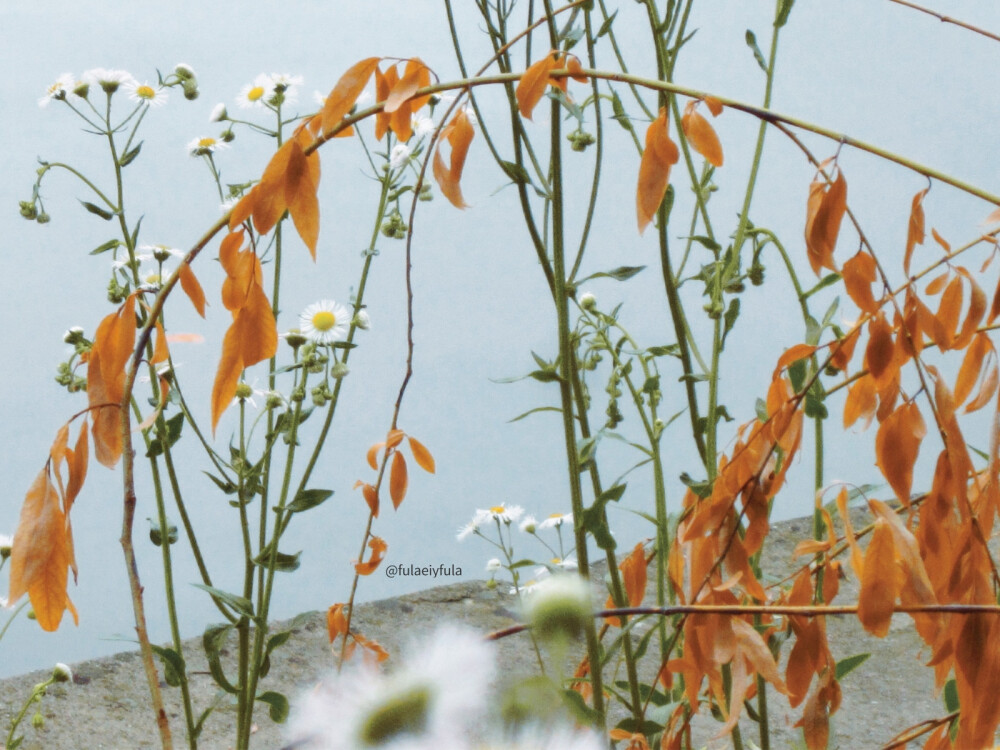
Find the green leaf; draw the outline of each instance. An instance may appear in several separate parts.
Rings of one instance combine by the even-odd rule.
[[[150,528],[149,535],[150,539],[155,546],[161,546],[162,542],[162,531],[159,523],[155,521],[151,518],[147,518],[150,524]],[[172,524],[168,524],[167,531],[167,536],[168,544],[174,544],[178,539],[178,530],[176,525]]]
[[[687,238],[700,244],[711,251],[716,252],[721,251],[721,245],[714,240],[706,236],[691,236]]]
[[[680,347],[676,344],[671,344],[669,345],[647,347],[646,352],[655,357],[660,356],[667,356],[680,357]]]
[[[708,497],[711,493],[712,487],[712,483],[707,480],[699,481],[692,478],[687,472],[683,472],[680,476],[680,480],[694,492],[698,497],[703,498]]]
[[[634,128],[627,114],[617,93],[612,89],[612,101],[613,115],[612,119],[616,120],[622,128],[629,132],[633,132]]]
[[[238,487],[231,482],[223,480],[203,470],[203,473],[211,479],[219,488],[223,492],[228,495],[237,493]]]
[[[270,657],[273,651],[288,641],[292,634],[291,631],[284,631],[271,636],[268,640],[265,649],[260,670],[260,677],[266,676],[270,669],[271,664]]]
[[[184,413],[180,412],[165,422],[166,431],[165,435],[160,434],[158,429],[155,438],[151,441],[150,446],[146,453],[146,457],[154,457],[162,454],[166,448],[172,447],[180,438],[184,422]]]
[[[803,299],[806,299],[821,290],[837,283],[841,278],[840,274],[836,273],[830,273],[825,276],[814,286],[807,291],[803,293]]]
[[[708,381],[710,377],[706,374],[702,373],[693,373],[691,374],[686,374],[682,375],[678,378],[678,382],[692,382],[694,383]]]
[[[959,710],[960,706],[956,680],[955,678],[951,678],[946,683],[943,690],[943,698],[946,709],[950,714]]]
[[[805,397],[804,412],[807,417],[814,418],[825,419],[829,416],[827,407],[825,406],[822,395],[816,395],[816,388],[811,388]]]
[[[137,247],[137,240],[143,218],[145,218],[142,216],[138,219],[130,239],[132,247]]]
[[[221,665],[220,653],[228,637],[229,632],[235,628],[229,624],[207,626],[202,639],[203,647],[208,661],[210,672],[217,685],[228,693],[237,694],[238,690],[227,679]]]
[[[806,330],[805,343],[814,346],[818,345],[822,332],[822,328],[818,322],[810,315],[806,315]]]
[[[599,434],[582,439],[577,442],[577,448],[578,466],[582,472],[590,462],[592,462],[597,449],[597,445],[600,437]]]
[[[170,648],[159,646],[151,643],[151,649],[160,657],[164,667],[164,678],[168,685],[172,687],[179,687],[182,681],[185,671],[185,664],[183,659],[178,652]]]
[[[107,221],[111,220],[116,214],[115,212],[109,211],[89,202],[84,201],[80,201],[84,208],[89,212],[102,218]]]
[[[561,413],[561,408],[548,406],[543,407],[537,407],[529,410],[507,421],[511,423],[521,420],[534,413],[548,411],[559,413]]]
[[[142,141],[133,148],[124,154],[119,161],[119,165],[122,167],[128,166],[139,154],[143,144]]]
[[[501,160],[500,165],[507,176],[516,184],[522,185],[531,183],[530,175],[524,167],[512,162]]]
[[[299,559],[301,551],[294,554],[286,554],[279,551],[274,555],[274,570],[277,572],[291,572],[297,569],[300,565]],[[269,569],[271,565],[271,554],[269,546],[263,552],[253,559],[254,564]]]
[[[787,368],[788,375],[793,388],[796,393],[800,392],[805,382],[806,377],[807,357],[796,361]]]
[[[870,653],[863,653],[844,658],[836,663],[835,676],[838,682],[851,672],[858,668],[862,664],[870,657]]]
[[[745,35],[746,44],[750,47],[757,62],[762,71],[766,74],[768,73],[768,68],[767,63],[760,49],[757,44],[756,38],[753,32],[747,29]]]
[[[256,700],[266,703],[270,706],[269,713],[272,720],[277,723],[283,723],[287,720],[289,713],[289,703],[287,699],[283,694],[273,691],[268,691],[257,696]]]
[[[609,502],[617,502],[622,496],[626,488],[626,484],[617,484],[603,492],[597,498],[592,506],[584,510],[581,523],[584,529],[591,533],[599,547],[606,550],[615,548],[616,544],[606,520],[605,511],[605,505]]]
[[[582,725],[594,726],[598,718],[596,712],[587,705],[580,693],[575,690],[565,688],[562,692],[564,702]]]
[[[596,278],[613,278],[620,281],[624,281],[636,275],[640,272],[645,269],[645,266],[621,266],[610,271],[594,273],[582,280],[581,282]]]
[[[740,312],[740,300],[734,297],[730,302],[727,310],[724,315],[724,328],[722,338],[723,345],[728,334],[734,326]]]
[[[313,489],[309,490],[303,490],[298,493],[290,504],[285,509],[292,513],[302,512],[308,510],[321,504],[334,494],[334,490]]]
[[[538,370],[530,372],[528,376],[540,382],[556,382],[561,380],[561,378],[557,372],[549,370]]]
[[[120,240],[112,239],[96,248],[89,253],[91,255],[98,255],[115,248],[121,245]]]
[[[767,421],[769,417],[767,411],[766,403],[762,398],[757,398],[755,404],[755,412],[757,417],[762,423]]]
[[[642,387],[642,392],[651,395],[659,391],[660,387],[660,375],[652,375],[646,379]]]
[[[596,40],[610,32],[613,23],[617,15],[618,9],[608,17],[607,17],[600,27],[595,38]]]
[[[213,587],[198,583],[191,584],[205,591],[222,602],[229,606],[241,615],[254,618],[253,604],[246,598]]]

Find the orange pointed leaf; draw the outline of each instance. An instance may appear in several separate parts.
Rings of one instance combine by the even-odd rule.
[[[412,437],[407,436],[414,459],[421,468],[429,473],[435,473],[435,462],[433,457],[429,450],[419,441]]]
[[[392,113],[399,109],[402,104],[413,97],[418,88],[430,85],[430,71],[418,57],[408,61],[403,77],[392,88],[385,100],[383,112]]]
[[[460,109],[451,122],[443,131],[434,155],[433,172],[443,194],[456,208],[466,208],[466,204],[461,191],[460,182],[467,154],[475,132],[464,109]],[[446,166],[441,154],[441,145],[446,139],[451,148],[450,164]]]
[[[551,53],[547,53],[543,58],[532,65],[525,71],[518,85],[515,93],[520,114],[530,120],[535,107],[544,95],[549,82],[549,72],[556,67],[556,63]]]
[[[379,497],[375,487],[367,483],[363,483],[362,486],[363,496],[368,506],[373,517],[378,517],[379,513]]]
[[[205,311],[206,301],[204,292],[194,273],[187,262],[183,262],[180,266],[179,271],[179,278],[182,289],[188,297],[201,317],[205,318]]]
[[[913,249],[916,244],[923,244],[925,237],[925,217],[922,203],[930,188],[928,187],[916,194],[912,200],[911,209],[908,225],[908,232],[903,264],[905,273],[909,275],[910,263]]]
[[[913,475],[913,468],[917,458],[922,440],[926,434],[926,426],[918,408],[915,403],[910,402],[901,406],[885,419],[880,426],[876,438],[876,450],[877,464],[898,498],[904,504],[909,504]]]
[[[847,205],[847,182],[838,166],[836,179],[828,184],[822,176],[818,176],[810,186],[805,234],[805,238],[809,261],[814,272],[819,274],[820,268],[837,269],[833,256],[840,227]]]
[[[327,624],[329,641],[332,643],[337,638],[347,634],[348,630],[346,617],[344,614],[344,604],[339,603],[329,607],[326,618]]]
[[[374,535],[367,545],[371,551],[369,559],[364,562],[356,562],[354,566],[359,575],[369,575],[376,570],[379,565],[384,558],[387,549],[387,545],[384,540]]]
[[[894,605],[899,589],[899,580],[895,559],[895,547],[891,531],[884,519],[880,518],[875,521],[875,528],[871,542],[865,554],[864,568],[858,602],[858,617],[865,629],[878,637],[883,637],[888,633]]]
[[[979,378],[985,356],[992,350],[992,345],[986,332],[976,333],[971,345],[967,350],[957,377],[953,394],[956,407],[962,404],[968,397]]]
[[[375,71],[380,60],[378,57],[371,57],[360,61],[346,71],[326,98],[322,112],[322,132],[327,133],[339,124],[344,117],[351,109]]]
[[[871,284],[877,280],[877,268],[874,258],[864,251],[860,251],[845,263],[842,269],[842,277],[848,293],[861,310],[867,313],[876,313],[879,307],[872,293]]]
[[[405,459],[402,453],[397,451],[394,453],[390,473],[390,497],[393,503],[395,509],[397,509],[405,497],[408,486],[408,473]]]
[[[641,157],[636,199],[639,233],[642,234],[654,218],[667,191],[671,167],[678,161],[679,153],[677,146],[669,137],[666,109],[661,107],[658,117],[652,122],[647,130],[645,141],[645,149]]]
[[[378,468],[377,457],[380,450],[385,447],[385,442],[380,442],[371,446],[367,452],[366,458],[368,463],[373,470],[377,470]]]
[[[723,153],[721,144],[715,131],[706,119],[696,111],[697,101],[692,101],[686,106],[682,121],[682,129],[691,146],[711,164],[716,167],[721,167],[723,163]]]

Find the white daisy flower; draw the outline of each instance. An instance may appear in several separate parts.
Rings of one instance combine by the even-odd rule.
[[[486,565],[486,571],[492,573],[498,572],[502,566],[501,561],[497,558],[491,558]]]
[[[536,519],[533,515],[529,515],[522,520],[519,527],[522,532],[529,533],[534,533],[538,527],[538,523]]]
[[[138,249],[143,252],[136,257],[145,260],[154,259],[160,262],[167,260],[170,257],[183,258],[185,253],[179,249],[160,244],[151,245],[146,243],[145,245],[140,245]]]
[[[317,344],[329,344],[344,339],[347,334],[351,316],[347,308],[330,299],[326,299],[310,305],[300,314],[299,323],[300,331]]]
[[[430,641],[411,651],[398,670],[384,676],[370,663],[355,664],[320,684],[303,699],[289,725],[289,742],[303,750],[354,750],[367,747],[453,747],[455,737],[469,736],[477,729],[485,710],[487,691],[495,670],[493,647],[471,630],[446,625],[437,631]]]
[[[52,100],[63,101],[75,87],[76,83],[71,73],[65,73],[57,78],[46,90],[46,94],[38,100],[39,107],[46,107]]]
[[[517,587],[512,586],[509,590],[509,595],[524,594],[530,594],[536,592],[551,575],[550,571],[546,568],[541,568],[536,571],[535,577],[522,583]]]
[[[407,164],[410,158],[411,150],[407,145],[400,143],[393,147],[389,159],[389,165],[391,169],[397,169]]]
[[[153,261],[153,254],[151,253],[136,253],[134,257],[136,263],[133,263],[126,254],[120,259],[113,260],[111,264],[113,272],[126,268],[137,267],[143,263]]]
[[[194,139],[187,144],[186,148],[190,156],[206,156],[215,153],[216,151],[228,148],[227,144],[215,138],[209,137],[201,137]]]
[[[414,135],[418,138],[421,138],[426,136],[433,132],[436,126],[432,119],[428,117],[419,117],[415,115],[412,118],[412,126]]]
[[[226,106],[224,103],[218,103],[213,109],[210,114],[209,121],[212,122],[220,122],[228,120],[228,114]]]
[[[248,84],[242,88],[236,98],[238,106],[245,109],[254,108],[262,108],[264,104],[274,93],[273,82],[270,76],[265,74],[261,74],[256,77],[252,83]]]
[[[561,526],[565,523],[572,526],[573,518],[573,514],[571,513],[564,514],[554,513],[549,516],[539,524],[539,529],[557,528]]]
[[[591,614],[590,592],[586,581],[578,575],[556,575],[547,579],[533,590],[533,595],[523,601],[523,612],[525,620],[530,623],[535,632],[549,637],[561,634],[570,635],[579,635]]]
[[[360,309],[355,315],[352,322],[359,329],[367,331],[371,329],[371,323],[369,313],[364,309]]]
[[[276,93],[280,92],[284,94],[284,101],[287,103],[294,101],[297,92],[297,88],[303,84],[303,80],[302,76],[294,76],[286,74],[279,74],[271,73],[270,78],[272,86],[272,90]]]
[[[69,666],[63,663],[57,663],[52,672],[52,678],[57,682],[70,682],[73,678],[72,670]]]
[[[477,511],[477,513],[484,513],[488,519],[493,519],[498,520],[506,524],[517,522],[525,512],[521,506],[513,506],[507,507],[505,503],[501,503],[486,510]]]
[[[257,396],[266,401],[273,394],[255,387],[257,382],[255,378],[253,384],[249,384],[244,381],[239,382],[237,385],[232,405],[237,405],[242,401],[249,402],[252,408],[257,409],[257,402],[254,397]]]
[[[457,533],[456,538],[458,541],[462,541],[477,531],[479,527],[474,520],[461,527]]]
[[[145,103],[153,107],[161,106],[166,103],[167,97],[167,91],[161,87],[155,87],[146,82],[140,83],[134,80],[128,82],[125,86],[127,92],[130,99],[138,103]]]
[[[575,558],[569,556],[565,558],[554,557],[546,564],[535,568],[535,577],[544,576],[544,572],[563,571],[574,571],[578,569],[578,564]]]
[[[121,86],[134,83],[134,79],[128,71],[110,69],[96,68],[85,72],[82,79],[93,85],[99,86],[108,94],[114,94]]]
[[[0,558],[7,558],[11,553],[13,541],[12,537],[8,535],[0,534]]]

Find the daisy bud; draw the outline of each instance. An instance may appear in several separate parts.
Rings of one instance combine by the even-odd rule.
[[[44,725],[44,717],[40,712],[36,711],[33,715],[31,719],[31,724],[34,729],[41,729]]]
[[[229,143],[235,140],[235,134],[231,128],[230,128],[220,133],[220,139],[225,143]]]
[[[347,365],[341,362],[336,362],[330,372],[332,378],[340,379],[348,375],[350,371]]]
[[[286,343],[294,350],[296,350],[307,342],[308,338],[296,329],[292,329],[285,336]]]
[[[198,99],[199,93],[196,80],[191,79],[189,80],[185,80],[182,85],[183,93],[185,99],[190,100]]]
[[[526,598],[524,612],[525,617],[535,631],[544,638],[573,637],[579,636],[591,614],[589,592],[586,582],[577,575],[556,575],[542,583],[533,594]]]
[[[53,669],[52,676],[53,681],[58,682],[68,682],[72,681],[72,672],[70,667],[63,663],[57,663]]]
[[[592,310],[596,309],[596,296],[589,292],[585,292],[580,297],[579,302],[581,307],[586,310]]]
[[[30,201],[19,201],[20,215],[24,218],[30,220],[34,220],[37,218],[38,214],[35,204]]]
[[[251,386],[244,382],[239,382],[235,391],[235,397],[242,400],[248,399],[254,394]]]
[[[39,213],[36,219],[37,223],[41,224],[45,224],[49,223],[50,219],[49,215],[43,211]]]
[[[76,84],[72,91],[73,94],[81,98],[86,99],[89,93],[89,83],[81,81]]]
[[[75,326],[67,330],[64,334],[63,339],[64,343],[74,345],[83,339],[83,327]],[[0,551],[2,551],[1,547]]]
[[[0,559],[5,559],[9,558],[12,550],[12,538],[6,535],[0,535]]]
[[[492,558],[487,562],[486,567],[487,572],[494,573],[501,569],[501,561],[497,558]]]
[[[184,81],[194,79],[196,75],[193,69],[188,64],[180,63],[175,66],[174,73],[180,79]]]
[[[226,107],[224,103],[218,103],[213,109],[210,115],[210,122],[222,122],[228,120],[228,115]]]
[[[371,324],[369,315],[367,311],[362,309],[357,312],[354,316],[352,322],[354,326],[362,330],[370,330]]]

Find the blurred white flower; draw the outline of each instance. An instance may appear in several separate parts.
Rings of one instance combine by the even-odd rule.
[[[210,155],[219,150],[228,148],[228,144],[211,137],[202,137],[194,139],[187,144],[187,150],[190,156],[205,156]]]
[[[421,138],[433,132],[436,126],[432,119],[428,117],[419,117],[414,115],[412,119],[413,133],[417,138]]]
[[[121,85],[135,83],[131,74],[123,70],[112,70],[100,68],[96,68],[85,72],[82,79],[92,85],[100,86],[106,93],[111,94],[115,93]]]
[[[408,163],[411,152],[410,148],[406,144],[399,143],[394,146],[389,157],[389,165],[391,169],[397,169]]]
[[[46,90],[46,94],[38,100],[39,107],[46,107],[50,101],[56,100],[61,101],[65,99],[74,88],[76,84],[72,74],[66,73],[57,78]]]
[[[522,532],[529,533],[534,533],[539,527],[536,518],[532,515],[528,515],[520,523],[519,527]]]
[[[538,529],[558,528],[565,523],[572,525],[573,517],[572,513],[563,514],[557,513],[549,515],[549,516],[539,524]]]
[[[501,567],[501,561],[497,558],[491,558],[486,565],[486,571],[492,573],[497,572]]]
[[[252,83],[248,84],[242,88],[236,98],[237,105],[242,108],[260,108],[264,106],[265,101],[273,95],[273,83],[270,76],[265,74],[261,74],[256,77]]]
[[[418,645],[395,672],[383,676],[371,663],[356,664],[322,683],[304,697],[289,726],[289,740],[302,750],[353,750],[370,747],[412,748],[417,747],[456,747],[455,740],[476,730],[485,711],[487,693],[495,670],[493,648],[474,631],[445,625],[427,642]]]
[[[210,114],[209,121],[212,122],[221,122],[228,119],[228,114],[226,106],[224,103],[218,103],[213,109]]]

